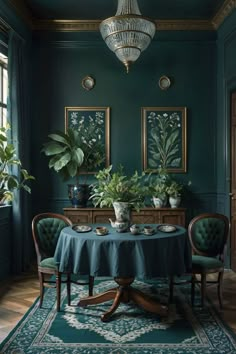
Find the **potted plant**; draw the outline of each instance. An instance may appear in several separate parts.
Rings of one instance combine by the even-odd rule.
[[[90,195],[90,189],[85,179],[84,183],[79,183],[79,175],[84,172],[85,173],[97,168],[104,160],[104,158],[101,151],[87,135],[86,140],[83,134],[77,130],[72,128],[68,128],[67,132],[57,131],[54,133],[48,135],[49,141],[43,144],[42,152],[50,158],[49,163],[49,168],[53,168],[55,172],[59,173],[64,181],[68,181],[72,178],[75,178],[75,184],[68,184],[68,194],[73,206],[78,207],[86,207],[88,199]]]
[[[144,204],[145,198],[148,193],[148,187],[145,186],[143,182],[144,173],[140,176],[136,170],[132,176],[128,176],[124,174],[123,168],[121,165],[116,172],[112,172],[112,164],[109,167],[99,171],[95,176],[97,181],[92,185],[92,194],[91,198],[95,206],[106,207],[112,207],[113,205],[116,217],[116,221],[125,221],[130,222],[130,209],[133,208],[138,211]]]
[[[0,204],[3,205],[14,200],[14,191],[17,190],[22,189],[29,193],[32,191],[28,184],[29,180],[34,180],[35,178],[29,174],[27,170],[22,168],[21,160],[16,157],[16,150],[13,144],[9,142],[8,134],[11,126],[7,123],[6,127],[1,127],[0,130]]]
[[[167,188],[170,182],[170,178],[165,168],[160,167],[157,171],[157,175],[155,176],[153,175],[153,171],[148,177],[149,188],[150,196],[152,197],[153,203],[156,208],[159,208],[167,205]]]
[[[160,208],[166,206],[167,202],[167,196],[166,189],[167,187],[165,183],[161,182],[158,182],[150,186],[150,189],[152,196],[153,203],[156,208]]]
[[[181,195],[183,188],[183,184],[178,183],[177,181],[173,180],[167,188],[166,191],[169,196],[169,202],[171,206],[171,208],[177,208],[179,205],[181,201]]]

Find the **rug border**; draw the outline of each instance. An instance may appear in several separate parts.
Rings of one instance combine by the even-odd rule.
[[[236,342],[236,334],[230,326],[226,323],[217,307],[216,307],[212,301],[207,294],[207,300],[210,304],[212,309],[216,314],[219,321],[224,327],[225,325],[226,330],[231,333],[229,333],[235,340]]]
[[[15,333],[18,328],[28,315],[29,314],[33,311],[35,306],[36,306],[37,302],[39,302],[39,295],[35,300],[30,307],[17,323],[14,327],[7,335],[0,344],[0,350],[2,349],[10,337]],[[47,292],[50,289],[46,289]],[[1,351],[0,353],[1,354]]]

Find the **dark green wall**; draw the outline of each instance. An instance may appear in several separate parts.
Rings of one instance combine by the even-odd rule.
[[[230,190],[230,100],[231,92],[236,90],[236,25],[235,27],[236,19],[236,10],[225,21],[218,32],[218,45],[217,52],[218,62],[217,75],[218,79],[217,86],[217,162],[217,181],[218,203],[220,211],[230,215],[230,202],[228,194]]]
[[[218,41],[217,56],[218,60],[217,75],[218,80],[217,85],[217,152],[216,156],[217,164],[217,201],[218,211],[227,215],[230,217],[231,212],[230,209],[230,199],[229,195],[230,189],[230,155],[231,151],[230,140],[230,116],[231,112],[230,105],[231,93],[236,90],[236,25],[235,27],[236,19],[236,9],[225,21],[220,28],[218,32]],[[230,267],[230,248],[231,240],[229,239],[227,250],[228,257],[227,258],[228,267]]]
[[[191,180],[195,201],[192,206],[193,209],[205,208],[209,209],[215,204],[216,192],[215,139],[216,125],[216,43],[212,35],[205,33],[205,40],[195,34],[195,38],[190,40],[188,34],[169,34],[169,38],[157,37],[131,68],[130,73],[126,74],[125,69],[115,56],[106,46],[102,39],[97,35],[85,38],[75,34],[58,34],[38,35],[34,38],[33,69],[33,105],[32,150],[33,174],[38,177],[33,193],[35,210],[44,209],[50,206],[60,211],[63,206],[68,205],[67,199],[66,188],[55,173],[49,173],[46,157],[40,154],[40,149],[48,134],[55,129],[64,129],[64,106],[111,106],[111,128],[110,132],[111,150],[111,163],[116,167],[119,163],[123,164],[127,173],[131,173],[136,169],[141,172],[142,168],[141,149],[141,107],[165,107],[186,106],[188,111],[187,118],[187,138],[188,166],[187,173],[181,176],[183,180]],[[168,75],[172,78],[173,84],[169,90],[163,92],[158,86],[158,80],[163,74]],[[90,91],[85,91],[80,84],[85,75],[92,75],[96,81],[96,87]]]

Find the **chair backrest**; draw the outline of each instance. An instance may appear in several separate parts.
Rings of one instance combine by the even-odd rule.
[[[224,249],[226,244],[229,231],[229,219],[225,215],[214,213],[205,213],[199,215],[192,219],[188,227],[188,232],[189,238],[192,248],[194,254],[213,257],[219,256],[223,261]]]
[[[57,244],[58,238],[62,229],[67,226],[71,226],[72,222],[65,216],[60,214],[52,213],[42,213],[35,216],[32,221],[32,232],[37,258],[38,263],[43,259],[50,257],[53,257],[55,249]]]

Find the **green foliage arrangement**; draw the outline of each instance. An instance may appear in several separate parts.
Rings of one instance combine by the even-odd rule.
[[[175,181],[172,181],[170,185],[167,187],[166,191],[169,196],[173,197],[177,198],[176,197],[180,196],[183,189],[183,185]]]
[[[84,160],[84,153],[81,147],[81,140],[79,134],[79,132],[73,129],[69,128],[66,133],[59,131],[48,135],[49,141],[44,144],[41,152],[45,153],[50,159],[48,164],[50,169],[53,168],[55,172],[59,173],[63,179],[64,182],[76,176],[78,178],[79,173],[79,169],[82,165]]]
[[[150,196],[155,197],[157,197],[161,199],[165,199],[167,196],[167,188],[171,182],[169,174],[168,174],[166,169],[162,167],[158,167],[160,168],[156,171],[154,172],[158,173],[155,175],[152,173],[149,174],[148,179]]]
[[[99,171],[95,176],[97,180],[92,186],[92,194],[91,198],[95,206],[106,207],[111,207],[113,203],[118,201],[123,202],[127,202],[138,211],[144,204],[145,198],[148,193],[148,187],[144,185],[143,180],[145,174],[139,175],[136,170],[133,175],[129,177],[125,175],[122,166],[119,167],[118,171],[112,173],[112,164],[109,167]]]
[[[86,173],[97,169],[104,161],[103,146],[99,143],[95,144],[94,131],[94,125],[90,124],[83,132],[73,128],[68,128],[66,133],[59,131],[48,135],[49,141],[43,144],[42,152],[50,158],[49,163],[49,168],[53,168],[55,172],[59,173],[64,181],[67,181],[71,178],[76,177],[76,185],[78,182],[79,174]]]
[[[172,180],[170,184],[167,188],[166,191],[168,195],[175,198],[181,196],[186,186],[186,185],[183,184],[176,181],[177,180]],[[191,185],[191,181],[190,180],[187,184],[187,186]]]
[[[186,187],[187,186],[191,185],[191,184],[190,180],[186,185],[177,181],[175,177],[170,176],[165,167],[161,166],[158,169],[153,172],[149,174],[148,179],[150,195],[151,196],[159,198],[163,200],[165,200],[167,196],[176,197],[174,198],[181,196],[183,193]],[[156,173],[155,175],[153,174]]]
[[[9,142],[8,134],[10,129],[10,124],[7,124],[6,127],[0,128],[0,205],[14,200],[14,191],[23,188],[26,192],[31,193],[31,189],[27,183],[29,180],[33,180],[36,178],[29,174],[27,170],[22,168],[21,161],[16,156],[16,150],[13,144]],[[12,168],[17,167],[20,177],[12,172]]]

